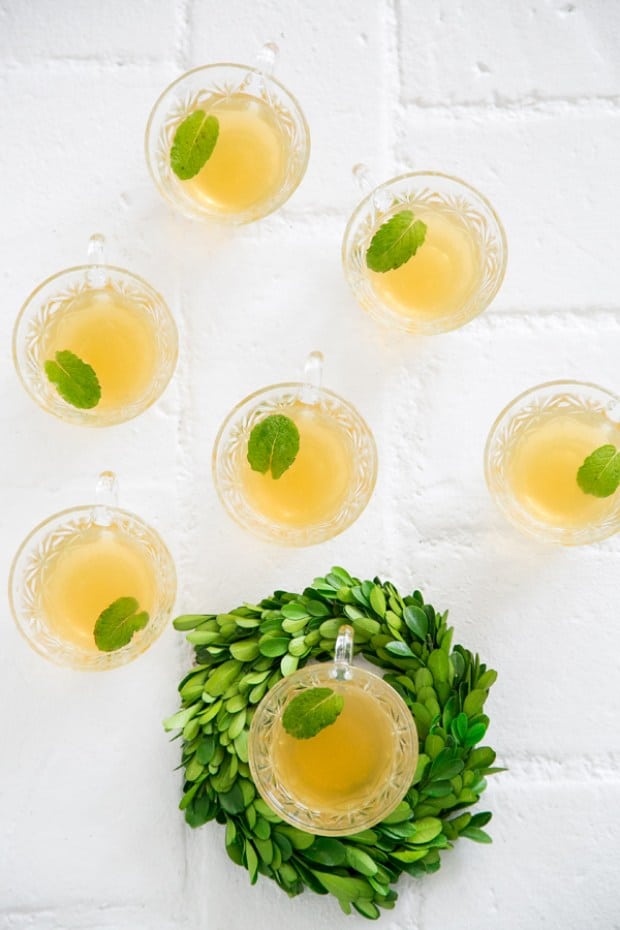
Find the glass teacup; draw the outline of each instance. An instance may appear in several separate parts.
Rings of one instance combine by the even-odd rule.
[[[21,633],[38,653],[60,665],[83,670],[105,670],[128,663],[145,651],[161,634],[171,614],[176,594],[176,575],[172,557],[158,533],[134,514],[116,507],[117,483],[114,473],[104,471],[98,480],[95,504],[73,508],[54,515],[37,526],[22,543],[13,561],[9,581],[9,597],[14,618]],[[135,620],[136,626],[127,643],[118,646],[118,634],[126,639]],[[114,605],[113,616],[108,613],[100,624],[100,617]]]
[[[207,65],[187,72],[170,85],[157,100],[150,115],[146,131],[145,146],[147,163],[154,182],[164,198],[186,216],[229,224],[242,224],[257,220],[276,210],[292,195],[304,176],[310,152],[310,134],[305,118],[296,100],[271,74],[277,54],[277,46],[271,43],[263,47],[257,67],[227,63]],[[198,171],[190,177],[180,176],[173,169],[171,154],[179,126],[198,111],[217,120],[217,136],[208,159]]]
[[[490,491],[501,512],[519,528],[544,540],[569,545],[589,544],[609,537],[620,530],[620,490],[607,497],[598,497],[584,491],[578,483],[577,474],[585,459],[601,446],[613,445],[620,449],[620,397],[594,384],[569,381],[554,381],[531,388],[514,399],[499,415],[491,429],[485,449],[485,476]]]
[[[108,426],[126,421],[142,413],[160,397],[173,374],[177,362],[178,342],[176,325],[164,300],[149,284],[131,272],[104,263],[104,239],[96,233],[89,242],[89,264],[64,270],[48,278],[33,291],[17,316],[13,336],[13,356],[17,372],[27,392],[45,410],[66,421],[87,426]],[[68,399],[54,379],[66,369],[66,353],[73,355],[79,377],[87,377],[86,387],[91,390],[93,377],[99,387],[98,394]]]
[[[486,309],[497,293],[504,277],[507,258],[507,246],[504,230],[491,204],[471,186],[456,178],[436,172],[413,172],[392,179],[371,190],[352,214],[344,235],[342,254],[345,275],[358,302],[376,319],[398,329],[421,334],[436,334],[462,326]],[[410,222],[420,222],[426,227],[423,241],[415,253],[398,267],[381,271],[371,270],[367,253],[378,230],[394,217],[411,213]],[[359,165],[353,170],[365,188],[369,189],[365,166]]]
[[[283,679],[268,692],[257,708],[249,732],[249,763],[252,777],[262,798],[285,821],[308,832],[323,835],[348,835],[369,828],[389,815],[410,788],[418,759],[418,737],[412,714],[396,691],[376,675],[352,665],[353,631],[350,626],[342,626],[338,635],[334,662],[310,665]],[[327,689],[343,698],[342,710],[335,721],[310,738],[297,738],[284,728],[283,717],[291,700],[312,689]]]
[[[214,447],[212,464],[215,487],[225,508],[240,525],[263,538],[284,544],[303,546],[323,541],[340,533],[355,521],[368,503],[376,482],[377,466],[376,446],[369,428],[358,412],[346,401],[336,394],[321,387],[322,355],[316,351],[309,356],[305,370],[305,381],[277,384],[258,391],[243,400],[233,409],[220,428]],[[292,465],[277,479],[270,474],[253,470],[248,460],[248,447],[253,430],[268,418],[279,415],[291,419],[299,430],[299,451]]]

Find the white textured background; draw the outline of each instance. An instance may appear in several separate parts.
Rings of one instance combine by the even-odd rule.
[[[362,577],[382,574],[406,590],[418,586],[437,607],[450,607],[457,638],[501,672],[488,706],[493,721],[488,740],[511,771],[492,780],[481,807],[494,810],[491,848],[460,840],[434,877],[401,881],[398,907],[380,918],[384,930],[613,930],[620,928],[620,629],[618,586],[620,538],[583,550],[559,550],[522,538],[496,514],[484,486],[481,459],[486,432],[497,411],[516,393],[543,380],[572,376],[619,388],[620,6],[615,0],[144,0],[0,0],[1,352],[0,558],[4,577],[18,543],[37,521],[65,507],[90,501],[97,472],[112,467],[121,477],[121,503],[157,526],[174,553],[179,575],[178,611],[225,609],[279,587],[302,585],[336,561]],[[255,889],[226,856],[220,826],[190,832],[179,813],[178,743],[169,744],[159,722],[177,707],[176,685],[189,660],[180,636],[171,630],[139,661],[115,672],[89,675],[54,668],[29,649],[14,628],[5,603],[0,631],[0,927],[4,930],[242,930],[362,928],[366,920],[341,914],[335,901],[308,894],[291,901],[264,878]],[[332,542],[305,551],[276,549],[243,534],[220,509],[210,480],[210,454],[218,424],[235,401],[264,384],[296,377],[306,353],[317,347],[327,355],[326,384],[353,401],[374,429],[382,459],[376,494],[359,522]],[[493,201],[507,229],[510,255],[506,281],[490,312],[456,333],[422,340],[384,332],[357,308],[342,278],[338,251],[346,219],[359,197],[349,171],[360,160],[381,180],[405,170],[429,168],[455,173],[479,187]],[[164,86],[190,66],[225,60],[249,62],[269,38],[282,46],[277,75],[298,97],[310,123],[313,147],[307,178],[283,211],[248,229],[219,231],[177,217],[160,201],[145,168],[141,141],[150,107]],[[35,284],[58,269],[82,262],[88,237],[95,230],[107,235],[109,259],[146,277],[168,299],[181,331],[178,373],[161,401],[136,421],[101,431],[69,427],[39,410],[21,390],[10,360],[10,337],[17,310]]]

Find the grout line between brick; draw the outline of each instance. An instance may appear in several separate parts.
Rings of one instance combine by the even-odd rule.
[[[592,784],[606,783],[611,784],[620,784],[620,754],[611,753],[600,756],[587,755],[566,757],[556,756],[518,754],[514,756],[502,756],[498,764],[506,767],[508,771],[500,775],[501,779],[511,778],[518,781],[525,780],[529,782],[546,783],[550,781],[555,785],[562,782],[569,783],[574,782]]]
[[[384,70],[386,85],[387,110],[386,114],[387,124],[385,133],[389,158],[389,164],[382,166],[389,177],[393,171],[399,139],[398,127],[400,122],[399,113],[402,88],[402,82],[400,64],[399,29],[400,17],[399,0],[386,0],[384,16]]]
[[[191,30],[192,10],[192,0],[177,0],[176,15],[176,26],[175,61],[181,71],[189,70]]]
[[[475,118],[504,117],[513,118],[531,115],[554,117],[566,115],[616,115],[620,110],[620,95],[594,95],[578,97],[537,97],[505,98],[497,96],[492,100],[462,101],[448,101],[444,102],[428,101],[421,98],[406,98],[401,101],[402,108],[407,112],[422,111],[427,115],[449,116],[451,118]]]

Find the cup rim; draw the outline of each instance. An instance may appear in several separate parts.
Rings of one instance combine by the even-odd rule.
[[[151,628],[156,632],[141,652],[132,655],[133,640],[120,649],[110,653],[94,653],[79,652],[80,657],[104,657],[100,664],[76,661],[65,661],[43,649],[37,641],[29,635],[21,620],[21,613],[15,600],[14,591],[17,581],[18,564],[35,537],[55,522],[62,522],[67,518],[93,512],[99,507],[103,507],[107,513],[132,520],[157,538],[158,544],[167,562],[173,588],[170,615],[177,595],[177,579],[175,562],[169,549],[158,530],[153,527],[134,512],[115,506],[96,502],[89,504],[79,505],[67,508],[50,515],[33,527],[23,539],[12,558],[8,578],[8,599],[12,619],[20,634],[34,651],[55,665],[79,671],[106,671],[129,663],[153,645],[163,632],[165,625],[166,617],[161,617],[160,622]],[[161,606],[152,619],[152,621],[162,613]],[[155,575],[156,582],[160,576]]]
[[[138,416],[159,400],[171,381],[176,369],[179,353],[177,324],[168,304],[160,292],[141,276],[123,267],[106,263],[100,264],[85,263],[62,269],[47,277],[34,288],[20,307],[13,326],[11,345],[13,364],[19,379],[29,397],[45,412],[69,424],[97,428],[113,426],[126,422]],[[46,406],[32,389],[23,371],[19,358],[20,352],[19,343],[23,328],[30,312],[38,310],[37,297],[48,287],[65,277],[81,274],[85,275],[94,268],[126,278],[138,284],[162,309],[170,329],[174,342],[169,373],[157,394],[144,406],[136,402],[129,406],[139,408],[131,411],[129,415],[104,421],[89,417],[81,420],[78,416],[66,416],[59,410]]]
[[[500,426],[514,414],[525,400],[545,391],[566,389],[593,391],[605,396],[611,401],[620,400],[620,396],[596,383],[573,379],[560,378],[540,383],[522,391],[506,404],[495,418],[489,430],[485,444],[483,456],[485,483],[492,499],[497,507],[510,523],[518,529],[540,540],[565,545],[589,545],[606,539],[620,531],[620,514],[606,526],[573,528],[560,526],[551,526],[535,519],[530,513],[519,506],[514,509],[507,506],[494,480],[490,460]]]
[[[246,406],[250,406],[262,396],[275,392],[283,393],[288,390],[302,389],[308,386],[302,381],[288,381],[275,383],[256,390],[245,397],[232,408],[221,423],[213,444],[211,459],[212,480],[218,497],[225,510],[241,528],[266,541],[278,545],[298,546],[303,547],[319,543],[335,537],[348,528],[359,518],[367,506],[373,494],[376,484],[378,472],[378,452],[374,435],[367,422],[354,405],[337,393],[322,386],[309,388],[317,393],[337,402],[351,412],[358,423],[367,441],[372,459],[372,474],[363,505],[356,511],[355,516],[334,532],[326,535],[324,523],[319,523],[311,527],[300,527],[276,524],[284,533],[280,538],[268,529],[267,523],[251,526],[233,509],[221,487],[218,472],[220,450],[225,433]]]
[[[477,317],[488,308],[499,292],[505,277],[508,261],[508,242],[503,224],[495,208],[488,197],[468,182],[458,176],[435,170],[422,169],[402,173],[389,179],[374,187],[357,203],[350,216],[346,225],[341,246],[341,260],[347,282],[357,302],[377,320],[395,330],[422,335],[432,335],[444,333],[459,328]],[[501,264],[493,292],[481,310],[464,320],[460,320],[457,313],[451,313],[435,319],[427,321],[401,316],[384,305],[377,298],[372,309],[361,301],[349,268],[349,254],[354,229],[377,194],[401,183],[424,178],[439,178],[467,191],[488,211],[496,228],[500,244]]]
[[[187,218],[223,226],[230,225],[244,225],[263,219],[282,207],[297,190],[306,173],[311,151],[311,137],[309,125],[298,99],[279,79],[255,66],[234,62],[215,62],[197,66],[184,72],[167,85],[155,100],[148,117],[144,135],[144,154],[150,176],[156,188],[168,204]],[[224,68],[237,70],[247,74],[260,75],[262,80],[277,87],[290,102],[303,129],[304,138],[303,157],[298,174],[293,185],[284,200],[278,199],[266,212],[262,212],[256,217],[248,216],[249,208],[232,215],[210,213],[205,210],[184,208],[170,195],[167,187],[162,181],[152,162],[149,149],[149,144],[154,127],[157,110],[174,88],[197,74]]]

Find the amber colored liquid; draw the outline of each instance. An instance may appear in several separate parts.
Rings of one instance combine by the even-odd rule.
[[[282,185],[288,159],[288,143],[272,109],[259,99],[238,93],[214,102],[205,111],[217,117],[219,124],[219,134],[213,153],[200,172],[193,178],[181,183],[192,197],[219,213],[239,213],[264,202],[273,196]]]
[[[616,495],[606,498],[598,498],[583,492],[576,481],[577,472],[587,456],[600,446],[609,443],[620,444],[620,431],[601,414],[591,413],[561,412],[545,416],[516,443],[507,466],[508,479],[515,498],[536,518],[550,525],[577,528],[600,522],[616,506]]]
[[[156,579],[153,569],[144,551],[113,523],[110,527],[91,527],[60,546],[46,567],[41,581],[43,610],[49,630],[65,642],[72,643],[84,649],[96,651],[94,639],[94,626],[101,612],[119,597],[135,597],[141,609],[151,614],[156,602]]]
[[[397,269],[383,273],[368,271],[372,286],[381,302],[402,315],[427,319],[444,317],[459,310],[474,291],[480,272],[479,253],[471,233],[455,216],[441,212],[414,211],[416,219],[424,221],[427,226],[425,241],[411,258]]]
[[[123,298],[109,288],[88,290],[77,298],[67,300],[56,312],[45,339],[44,359],[53,359],[56,351],[69,350],[93,367],[100,384],[101,397],[94,411],[116,409],[140,400],[148,390],[156,374],[157,348],[155,325],[144,310],[133,301]]]
[[[353,685],[342,685],[341,690],[345,697],[344,708],[334,724],[325,728],[314,737],[306,740],[290,737],[282,727],[274,744],[272,760],[276,777],[303,806],[327,812],[346,810],[367,803],[378,794],[390,776],[395,740],[388,715],[373,696]]]
[[[245,495],[252,508],[275,523],[298,527],[314,525],[333,518],[341,508],[349,492],[353,471],[352,451],[350,442],[342,427],[329,414],[322,411],[320,407],[297,403],[279,411],[295,421],[300,435],[299,452],[294,462],[280,478],[274,480],[269,472],[262,474],[251,469],[247,461],[243,461],[241,479]]]

